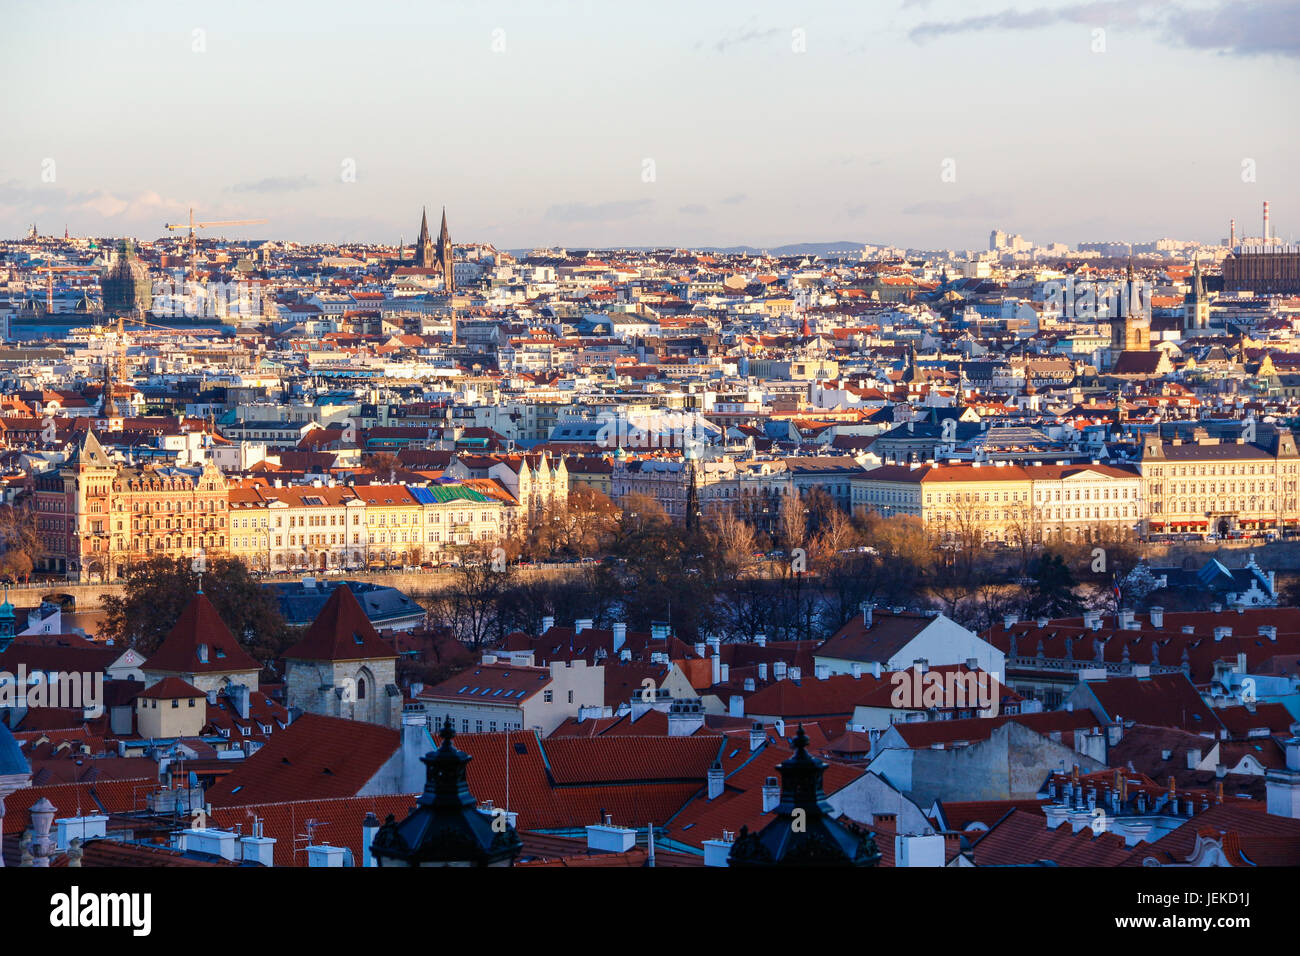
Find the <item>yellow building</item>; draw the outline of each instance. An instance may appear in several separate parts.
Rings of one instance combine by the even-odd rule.
[[[206,722],[207,697],[205,693],[178,677],[166,677],[136,696],[137,734],[148,739],[163,739],[199,736]]]
[[[1132,534],[1141,519],[1141,478],[1135,471],[1100,465],[1021,465],[987,462],[951,465],[884,465],[852,479],[852,502],[856,513],[875,512],[885,517],[908,515],[920,518],[927,527],[946,540],[973,543],[998,542],[1012,544],[1058,540],[1084,540],[1104,530],[1112,534]]]
[[[1246,441],[1249,425],[1244,425],[1242,438],[1233,443],[1210,438],[1199,428],[1189,443],[1148,434],[1144,442],[1139,467],[1144,480],[1149,530],[1154,533],[1213,533],[1221,535],[1250,530],[1278,530],[1300,526],[1297,485],[1300,475],[1300,458],[1293,433],[1279,429],[1266,440]]]

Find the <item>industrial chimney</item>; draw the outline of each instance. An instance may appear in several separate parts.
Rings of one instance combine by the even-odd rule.
[[[1269,207],[1269,201],[1263,201],[1263,244],[1267,247],[1270,243],[1270,230]]]

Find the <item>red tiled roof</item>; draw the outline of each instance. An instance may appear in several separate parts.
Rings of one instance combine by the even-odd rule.
[[[303,638],[283,653],[286,660],[316,660],[335,661],[346,660],[395,659],[397,655],[393,647],[378,634],[346,583],[342,583],[335,589]]]
[[[157,682],[137,695],[137,699],[180,699],[202,697],[206,697],[205,693],[179,677],[169,676]]]
[[[1124,838],[1109,832],[1096,833],[1088,826],[1075,833],[1068,821],[1053,829],[1047,829],[1045,815],[1013,808],[1003,819],[975,841],[971,850],[971,856],[977,866],[1001,866],[1030,864],[1049,860],[1060,866],[1111,867],[1124,864],[1136,848],[1127,847]]]
[[[355,796],[397,749],[401,738],[398,732],[378,725],[306,713],[285,729],[273,734],[265,745],[207,791],[206,799],[215,806],[288,800]]]
[[[163,642],[142,666],[144,672],[197,673],[221,673],[261,669],[259,665],[238,643],[206,595],[199,593],[187,605]],[[201,644],[207,647],[207,660],[201,662],[199,652]]]

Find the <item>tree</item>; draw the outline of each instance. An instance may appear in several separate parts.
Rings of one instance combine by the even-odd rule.
[[[129,567],[122,595],[105,594],[100,603],[106,615],[99,633],[148,656],[156,650],[200,588],[200,576],[190,559],[159,556]],[[206,559],[206,568],[202,573],[202,590],[232,633],[255,659],[264,661],[277,657],[297,636],[285,623],[272,592],[259,584],[240,560],[225,556]]]
[[[0,578],[17,583],[27,581],[35,566],[43,556],[34,508],[28,503],[0,506]]]
[[[1027,595],[1027,612],[1034,617],[1061,618],[1081,613],[1084,606],[1076,591],[1077,583],[1074,576],[1062,555],[1047,551],[1038,560]]]
[[[515,568],[504,558],[504,552],[485,540],[450,548],[459,558],[454,567],[454,580],[451,586],[432,600],[429,610],[435,621],[451,630],[458,639],[477,650],[493,639],[503,636],[504,628],[500,611],[502,600],[514,580]]]

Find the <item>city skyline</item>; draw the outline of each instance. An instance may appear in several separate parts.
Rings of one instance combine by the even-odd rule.
[[[1239,234],[1253,234],[1262,200],[1271,199],[1278,238],[1294,237],[1300,190],[1282,171],[1294,164],[1295,125],[1289,106],[1297,90],[1294,2],[953,4],[909,0],[861,11],[825,3],[797,11],[760,3],[743,15],[681,6],[649,15],[584,3],[321,6],[267,9],[237,4],[220,12],[182,5],[141,5],[122,12],[73,3],[52,13],[18,10],[0,47],[10,65],[4,121],[14,144],[0,163],[0,227],[17,237],[34,221],[44,234],[161,236],[193,206],[198,219],[267,218],[267,224],[226,230],[229,237],[327,242],[414,243],[418,206],[448,207],[456,240],[514,248],[774,246],[803,242],[879,243],[914,248],[982,248],[994,227],[1038,242],[1141,241],[1165,237],[1217,243],[1235,217]]]

